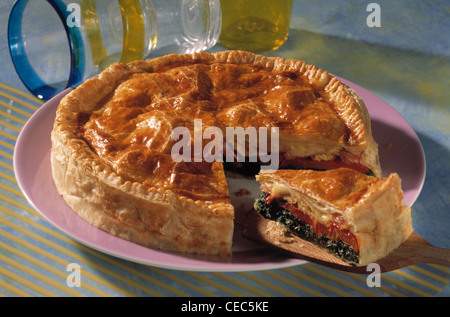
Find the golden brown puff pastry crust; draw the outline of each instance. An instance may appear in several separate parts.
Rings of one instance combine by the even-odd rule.
[[[403,203],[403,193],[399,176],[394,173],[383,179],[365,175],[349,168],[340,168],[326,171],[294,170],[261,171],[257,178],[261,185],[261,190],[274,196],[283,199],[296,206],[316,222],[320,223],[327,227],[337,218],[342,222],[340,226],[356,236],[359,248],[359,265],[366,265],[385,256],[406,240],[413,231],[412,226],[411,211],[409,207]]]
[[[309,157],[320,159],[339,156],[348,157],[369,168],[376,175],[380,175],[377,146],[371,135],[369,115],[361,99],[350,89],[330,74],[302,61],[262,56],[240,51],[230,51],[213,54],[205,53],[166,56],[149,60],[113,65],[98,76],[87,81],[64,98],[58,108],[52,136],[52,165],[55,182],[59,191],[72,208],[89,222],[109,232],[138,243],[153,247],[189,252],[212,254],[230,254],[233,226],[233,212],[222,164],[218,162],[175,162],[171,157],[171,149],[175,141],[169,136],[175,127],[186,127],[193,131],[193,119],[201,119],[204,126],[225,127],[280,127],[280,151],[288,157]]]

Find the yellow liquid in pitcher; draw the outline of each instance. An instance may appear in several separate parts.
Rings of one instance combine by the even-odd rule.
[[[279,48],[286,40],[288,35],[290,20],[292,12],[293,0],[221,0],[222,20],[222,26],[219,38],[219,43],[224,46],[231,49],[247,50],[253,52],[259,52],[273,50]]]
[[[95,0],[81,0],[80,4],[82,11],[82,19],[88,41],[90,46],[93,64],[101,71],[113,63],[118,62],[126,63],[143,58],[145,49],[145,26],[144,17],[141,6],[140,0],[118,0],[122,22],[123,35],[122,38],[121,51],[109,51],[108,46],[114,47],[116,43],[106,43],[101,30],[97,9],[98,2]]]
[[[123,22],[124,40],[121,61],[125,63],[136,60],[142,59],[143,57],[145,42],[145,26],[143,12],[140,4],[140,0],[118,0],[123,17]]]

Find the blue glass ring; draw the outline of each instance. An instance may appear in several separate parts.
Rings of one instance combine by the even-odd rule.
[[[60,0],[46,0],[56,11],[64,27],[69,45],[70,51],[70,75],[66,83],[51,84],[44,82],[34,70],[26,54],[25,46],[26,44],[23,37],[22,28],[23,13],[30,0],[18,0],[14,5],[9,16],[8,27],[8,41],[10,53],[14,66],[21,80],[30,92],[40,99],[48,100],[66,88],[77,86],[84,80],[85,54],[81,32],[78,27],[69,27],[66,22],[70,13],[67,9],[67,6]]]

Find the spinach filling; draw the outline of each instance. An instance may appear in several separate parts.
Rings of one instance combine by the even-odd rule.
[[[265,200],[269,194],[265,193],[261,193],[259,197],[255,202],[254,207],[262,216],[268,219],[282,223],[293,233],[303,239],[311,242],[324,248],[329,252],[346,261],[352,263],[359,263],[359,254],[348,245],[340,240],[334,241],[325,236],[317,237],[312,226],[301,221],[290,212],[282,208],[274,200],[269,206]]]

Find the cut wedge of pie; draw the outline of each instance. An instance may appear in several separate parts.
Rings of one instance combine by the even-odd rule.
[[[365,265],[374,262],[388,254],[406,240],[412,232],[411,209],[403,203],[403,195],[400,178],[394,173],[383,179],[365,175],[349,168],[339,168],[326,171],[296,170],[261,171],[257,177],[261,185],[262,193],[255,203],[255,209],[264,217],[281,223],[290,232],[306,240],[316,243],[342,259],[358,265]]]
[[[302,61],[256,55],[240,51],[228,51],[214,54],[170,55],[149,60],[113,65],[98,76],[87,81],[63,98],[58,108],[52,134],[52,147],[51,156],[53,175],[57,189],[74,211],[91,224],[122,238],[150,247],[200,254],[230,254],[232,241],[234,209],[230,202],[223,161],[176,160],[172,154],[178,141],[172,137],[175,128],[183,128],[192,133],[189,145],[195,144],[195,122],[200,119],[202,132],[211,126],[225,133],[227,127],[279,128],[279,167],[327,169],[343,166],[380,176],[377,145],[372,137],[368,112],[364,104],[354,91],[330,74]]]

